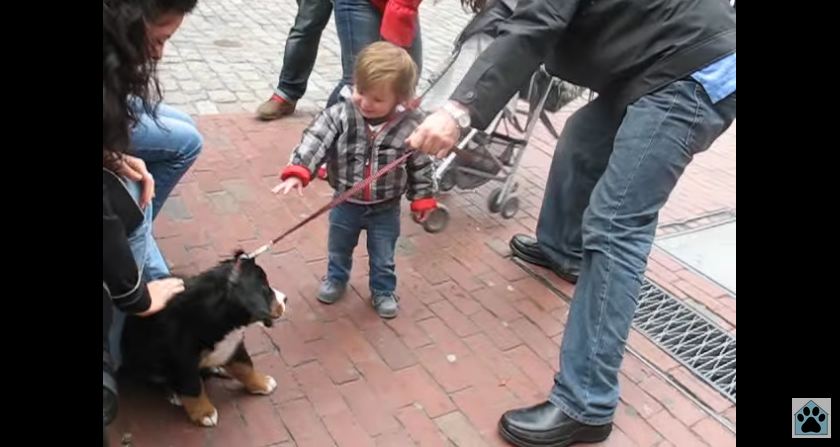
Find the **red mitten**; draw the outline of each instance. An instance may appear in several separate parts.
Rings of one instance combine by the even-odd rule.
[[[419,222],[425,221],[431,211],[435,210],[438,206],[436,200],[431,197],[412,201],[410,208],[412,213],[416,215]]]
[[[280,173],[280,178],[283,182],[290,177],[295,177],[299,179],[304,187],[307,186],[311,179],[311,175],[308,169],[302,166],[296,165],[289,165],[283,169]]]

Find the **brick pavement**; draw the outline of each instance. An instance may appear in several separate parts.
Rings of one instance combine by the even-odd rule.
[[[323,306],[313,297],[326,265],[326,219],[319,219],[260,258],[273,284],[290,295],[290,315],[271,329],[249,328],[246,340],[258,366],[278,380],[278,390],[268,398],[246,395],[235,383],[212,378],[207,391],[220,411],[219,428],[205,429],[191,426],[179,408],[171,407],[157,390],[133,386],[124,388],[120,415],[111,432],[115,446],[127,432],[132,446],[389,446],[420,445],[461,446],[504,445],[494,427],[503,410],[543,400],[551,383],[573,286],[537,269],[523,269],[508,257],[507,241],[515,232],[533,232],[550,154],[546,133],[540,130],[526,156],[520,178],[524,207],[514,219],[506,220],[486,212],[487,185],[474,192],[449,193],[442,198],[454,214],[448,230],[436,235],[425,234],[404,212],[397,260],[402,311],[398,318],[384,323],[368,306],[366,255],[359,249],[348,296],[334,306]],[[331,192],[325,182],[315,182],[302,199],[292,195],[279,200],[268,191],[309,117],[300,116],[272,123],[258,123],[247,114],[201,116],[198,123],[206,138],[206,150],[165,206],[155,230],[174,272],[190,274],[210,266],[237,247],[254,248],[327,200]],[[634,330],[630,337],[628,354],[621,370],[622,395],[613,435],[602,446],[734,445],[735,406]],[[707,153],[698,156],[663,213],[663,223],[734,205],[735,127]],[[648,274],[667,289],[695,304],[703,303],[728,331],[735,332],[735,300],[660,252],[654,252]],[[559,126],[571,110],[558,113],[554,118]],[[732,173],[731,182],[720,173]]]

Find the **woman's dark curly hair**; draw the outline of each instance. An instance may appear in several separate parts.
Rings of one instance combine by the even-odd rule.
[[[150,56],[144,14],[148,9],[150,0],[103,0],[103,166],[113,168],[123,154],[129,150],[131,127],[137,123],[138,111],[130,105],[130,101],[139,101],[146,112],[153,113],[154,105],[160,97],[160,89],[156,74],[156,63]]]

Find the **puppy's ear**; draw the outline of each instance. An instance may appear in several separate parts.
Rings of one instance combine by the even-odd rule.
[[[234,261],[228,278],[228,282],[232,285],[238,283],[239,279],[241,275],[242,267],[244,261],[241,256]]]

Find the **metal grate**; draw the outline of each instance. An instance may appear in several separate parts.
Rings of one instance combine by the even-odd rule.
[[[639,305],[634,318],[634,326],[655,343],[670,353],[679,361],[708,383],[730,399],[734,403],[736,399],[736,342],[735,338],[686,305],[646,279],[642,286],[639,298]]]

